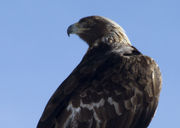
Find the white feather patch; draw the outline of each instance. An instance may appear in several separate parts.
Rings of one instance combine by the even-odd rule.
[[[119,104],[115,101],[111,98],[113,97],[108,97],[108,100],[107,100],[110,105],[113,105],[118,116],[119,115],[120,116],[122,114],[119,109]]]
[[[70,102],[68,106],[67,107],[67,111],[71,111],[71,113],[68,118],[64,126],[65,128],[70,120],[75,118],[77,114],[79,114],[81,112],[81,108],[86,108],[93,111],[93,115],[95,120],[97,121],[96,126],[98,128],[100,127],[100,123],[101,121],[98,116],[96,112],[95,113],[95,108],[98,108],[103,106],[105,102],[105,101],[106,100],[102,99],[98,102],[94,102],[89,104],[85,104],[81,101],[83,100],[80,100],[80,106],[78,107],[73,107],[72,103]]]
[[[125,45],[121,45],[120,49],[119,47],[115,48],[114,48],[112,52],[118,53],[123,55],[124,54],[131,54],[133,50],[134,49],[130,46]]]

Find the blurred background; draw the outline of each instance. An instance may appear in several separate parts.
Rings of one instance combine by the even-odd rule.
[[[124,1],[120,0],[111,0],[107,1],[103,0],[93,0],[89,1],[81,0],[10,0],[1,0],[0,3],[0,128],[34,128],[37,124],[44,108],[48,100],[59,85],[72,71],[78,64],[80,62],[88,47],[87,44],[74,35],[69,38],[66,32],[67,27],[71,24],[78,21],[82,17],[93,15],[98,15],[107,17],[115,21],[124,28],[133,45],[143,53],[154,58],[159,65],[163,76],[163,85],[158,108],[155,116],[149,128],[179,128],[180,116],[180,86],[178,86],[180,78],[180,48],[180,1],[176,0],[151,0],[147,1],[141,0],[136,1],[128,0]]]

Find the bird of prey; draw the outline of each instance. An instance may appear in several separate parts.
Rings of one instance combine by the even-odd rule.
[[[46,106],[37,126],[37,128],[147,128],[153,117],[158,104],[161,87],[161,74],[158,66],[154,60],[148,56],[144,55],[133,46],[131,44],[123,29],[115,22],[107,18],[99,16],[88,16],[69,26],[67,30],[68,35],[73,34],[77,35],[88,44],[89,47],[81,62],[63,82],[57,89],[50,99]]]

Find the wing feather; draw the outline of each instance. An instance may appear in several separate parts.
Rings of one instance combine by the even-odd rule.
[[[61,128],[65,126],[69,128],[87,128],[108,128],[146,128],[149,124],[153,116],[156,109],[158,103],[158,99],[161,87],[161,75],[158,67],[156,63],[150,58],[141,54],[132,56],[132,55],[121,56],[113,54],[106,54],[106,55],[92,51],[91,52],[86,54],[86,55],[81,62],[77,67],[71,74],[59,87],[55,92],[49,101],[37,126],[39,128]]]

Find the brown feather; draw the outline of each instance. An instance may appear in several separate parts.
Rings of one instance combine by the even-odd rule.
[[[113,42],[109,42],[109,40],[98,40],[95,42],[99,45],[91,46],[86,54],[80,63],[67,79],[63,82],[55,92],[49,101],[38,124],[37,128],[147,128],[152,118],[157,107],[159,95],[161,87],[161,75],[158,67],[154,60],[147,56],[142,55],[139,51],[128,43]],[[80,20],[80,23],[87,21]]]

